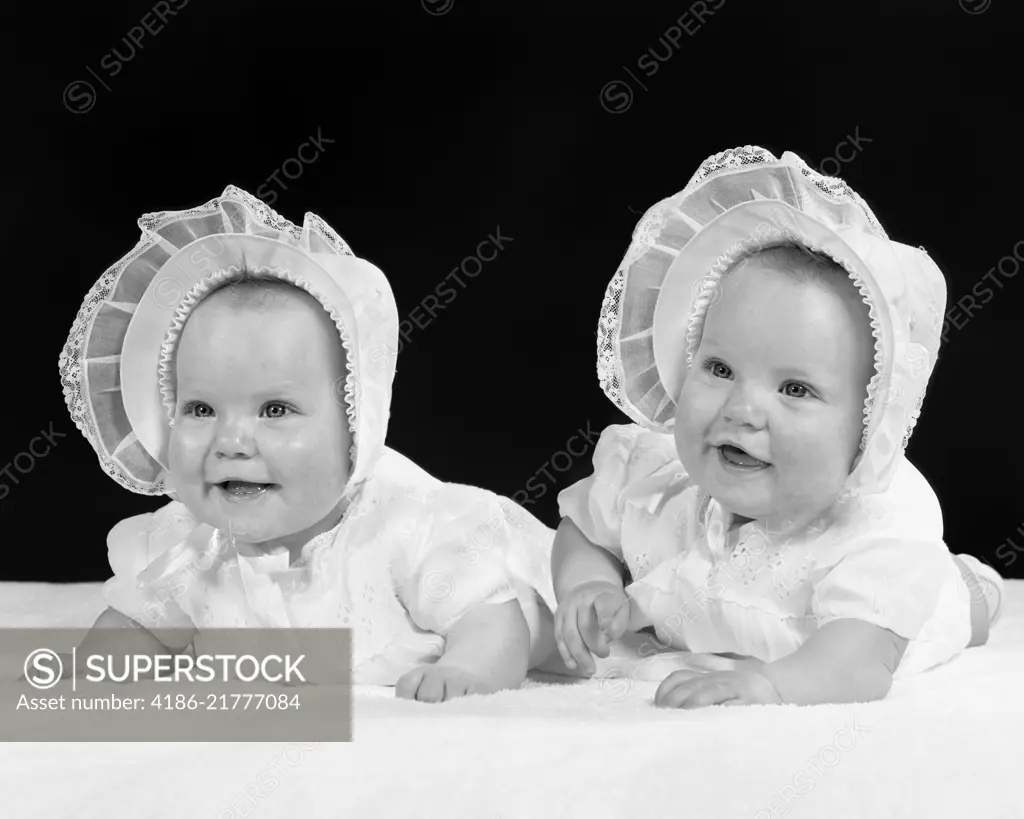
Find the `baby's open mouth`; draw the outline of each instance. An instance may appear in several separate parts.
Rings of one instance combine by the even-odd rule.
[[[770,464],[754,457],[742,449],[730,444],[724,444],[718,447],[721,458],[730,465],[750,469],[758,469],[768,467]]]
[[[238,480],[228,480],[214,484],[218,487],[227,495],[233,498],[243,499],[255,497],[261,495],[269,489],[275,487],[277,484],[269,483],[260,483]]]

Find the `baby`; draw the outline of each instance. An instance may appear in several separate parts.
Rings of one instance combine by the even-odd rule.
[[[589,675],[622,634],[652,627],[665,646],[739,658],[730,670],[678,670],[662,681],[654,701],[661,706],[689,708],[720,704],[852,702],[884,698],[896,674],[915,673],[948,660],[969,645],[983,644],[998,613],[1002,579],[971,556],[952,557],[942,539],[941,509],[928,483],[904,456],[938,350],[946,294],[942,275],[924,252],[891,242],[862,200],[839,180],[822,178],[789,152],[780,159],[752,146],[710,157],[681,193],[654,206],[641,223],[604,302],[599,333],[599,371],[606,394],[640,425],[611,426],[602,435],[594,455],[594,474],[560,494],[561,521],[553,551],[557,645],[566,665]]]
[[[397,696],[429,702],[517,687],[527,672],[554,652],[550,558],[552,532],[510,501],[478,488],[442,483],[384,445],[394,369],[397,330],[397,308],[384,274],[353,254],[328,226],[310,213],[302,229],[286,222],[244,191],[229,186],[221,197],[195,210],[143,216],[141,244],[102,277],[84,303],[60,362],[69,409],[110,475],[136,493],[171,494],[175,501],[156,512],[123,520],[110,533],[107,546],[114,576],[103,588],[108,605],[83,644],[83,651],[158,655],[186,651],[207,629],[241,627],[352,627],[354,684],[395,685]]]

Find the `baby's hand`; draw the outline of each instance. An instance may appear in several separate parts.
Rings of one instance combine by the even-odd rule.
[[[660,684],[655,696],[655,706],[688,709],[720,704],[727,705],[782,704],[782,699],[770,681],[757,671],[742,669],[728,671],[703,672],[687,670],[674,671]]]
[[[396,697],[432,703],[443,702],[467,695],[494,693],[497,689],[484,678],[466,671],[457,666],[438,663],[430,665],[422,665],[403,675],[396,684]]]
[[[571,670],[581,669],[588,676],[592,676],[596,669],[592,653],[602,658],[609,656],[609,643],[621,637],[629,626],[631,602],[621,587],[605,581],[594,581],[581,584],[559,605],[555,615],[555,635],[558,649],[565,664]]]

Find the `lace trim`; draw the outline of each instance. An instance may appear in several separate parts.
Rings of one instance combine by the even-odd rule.
[[[850,200],[857,204],[869,223],[877,234],[884,238],[889,238],[885,231],[863,199],[839,177],[827,177],[815,171],[804,163],[801,163],[800,169],[804,176],[832,201],[839,203]]]
[[[617,352],[619,340],[619,316],[622,296],[625,286],[625,268],[621,266],[608,286],[603,301],[598,325],[597,344],[597,371],[599,383],[602,389],[613,403],[634,420],[644,424],[645,420],[638,416],[623,396],[622,385],[625,381],[621,359]]]
[[[598,325],[597,354],[597,371],[600,386],[610,400],[633,421],[645,427],[661,427],[670,431],[674,424],[674,398],[668,395],[660,381],[651,390],[657,410],[649,415],[631,401],[625,390],[626,379],[619,349],[623,298],[629,268],[657,245],[657,237],[665,226],[669,214],[689,193],[694,185],[720,170],[736,168],[744,165],[769,163],[779,161],[769,152],[756,146],[745,146],[724,151],[705,160],[681,192],[660,202],[648,209],[634,230],[630,245],[612,280],[606,290]]]
[[[211,215],[220,211],[230,219],[233,214],[227,214],[222,206],[225,201],[238,200],[244,205],[245,214],[246,223],[240,225],[231,220],[233,230],[225,231],[223,235],[238,234],[254,235],[248,223],[250,217],[260,226],[288,234],[298,245],[302,243],[304,228],[281,216],[262,201],[234,185],[228,185],[220,196],[212,199],[202,205],[182,211],[161,211],[144,214],[137,222],[143,231],[158,235],[160,230],[167,225],[193,218]],[[312,225],[332,249],[341,255],[355,256],[348,245],[326,222],[314,214],[306,213],[304,225]]]
[[[88,378],[84,364],[93,320],[116,287],[120,276],[125,269],[153,246],[151,238],[143,236],[132,251],[111,267],[94,283],[85,297],[73,323],[67,340],[59,356],[58,364],[65,402],[74,424],[92,446],[105,473],[124,487],[138,494],[162,495],[167,493],[165,472],[151,483],[139,481],[111,455],[106,454],[106,448],[96,427],[89,400]]]
[[[772,153],[758,146],[747,145],[723,151],[705,160],[687,183],[685,190],[690,190],[693,186],[719,171],[733,169],[747,165],[775,163],[779,161]]]
[[[751,165],[781,162],[764,148],[750,145],[723,151],[705,160],[682,192],[653,206],[638,223],[626,255],[607,288],[598,324],[597,369],[600,386],[610,400],[633,420],[647,427],[664,425],[634,404],[626,393],[627,380],[620,348],[620,334],[629,267],[657,246],[658,231],[665,225],[668,215],[692,193],[693,188],[715,174]],[[722,253],[697,292],[687,327],[687,361],[691,365],[707,309],[720,298],[723,277],[729,268],[745,256],[783,240],[796,241],[832,258],[847,271],[868,307],[875,350],[873,373],[864,403],[861,451],[867,447],[869,429],[877,411],[889,404],[892,390],[886,384],[890,377],[883,376],[884,360],[879,313],[867,285],[861,279],[848,259],[837,257],[795,235],[791,229],[777,223],[777,229],[768,237],[752,236]],[[872,230],[882,239],[888,236],[864,200],[841,179],[821,175],[796,156],[788,153],[781,161],[799,170],[802,176],[830,201],[855,204]],[[923,394],[909,411],[901,448],[906,448],[923,404]],[[665,394],[655,415],[663,416],[663,402],[674,408],[674,398]],[[659,380],[646,396],[664,388]]]
[[[277,238],[308,252],[330,249],[340,255],[355,256],[348,245],[320,216],[306,212],[302,228],[282,217],[260,200],[236,186],[228,185],[221,195],[200,206],[185,210],[147,213],[136,221],[143,234],[132,250],[104,272],[89,290],[76,316],[58,362],[65,402],[73,422],[93,448],[105,473],[130,491],[148,495],[169,495],[165,470],[159,470],[156,478],[150,481],[148,472],[160,469],[157,463],[135,468],[148,474],[137,478],[129,464],[118,459],[121,450],[141,450],[133,437],[119,442],[115,450],[101,439],[91,401],[88,372],[85,364],[94,322],[120,283],[122,275],[144,254],[177,249],[175,242],[180,240],[162,233],[170,225],[220,215],[223,225],[201,235],[265,235],[266,229],[283,235]],[[346,397],[358,396],[361,386],[357,383],[346,385]],[[154,269],[154,278],[160,275],[165,259]],[[313,236],[326,247],[315,247]]]

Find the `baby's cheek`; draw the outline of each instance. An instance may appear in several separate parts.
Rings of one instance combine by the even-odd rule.
[[[348,454],[342,442],[329,435],[330,440],[325,440],[325,436],[304,436],[294,442],[289,448],[287,458],[288,470],[294,477],[314,489],[325,490],[332,489],[347,482],[348,474]]]
[[[809,500],[819,496],[832,494],[834,483],[842,480],[836,433],[824,431],[819,435],[801,436],[793,438],[785,442],[782,448],[783,457],[791,493]]]
[[[678,447],[691,447],[702,441],[717,414],[719,402],[714,394],[697,384],[692,384],[684,388],[679,398],[675,420],[676,439]]]
[[[171,471],[183,475],[187,475],[202,471],[203,461],[209,443],[205,440],[208,436],[201,434],[196,430],[182,430],[179,425],[172,429],[169,442],[168,453],[169,464]]]

